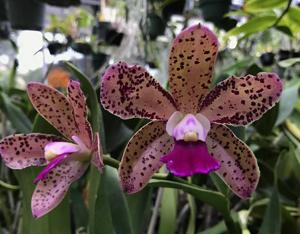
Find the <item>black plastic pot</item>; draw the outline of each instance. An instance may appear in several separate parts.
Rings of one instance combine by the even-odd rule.
[[[0,0],[0,22],[2,21],[6,21],[8,20],[7,13],[7,6],[6,1],[2,0]]]
[[[38,30],[38,31],[42,30],[44,25],[45,5],[41,3],[37,2],[33,0],[7,0],[8,6],[8,17],[10,22],[13,29],[22,30]]]
[[[77,6],[81,4],[81,1],[79,0],[36,0],[42,3],[44,3],[55,6],[62,7]]]
[[[172,15],[181,15],[183,12],[186,0],[173,0],[163,7],[162,12],[163,19],[166,21],[169,21]]]
[[[109,55],[106,54],[101,52],[97,52],[99,53],[94,53],[92,56],[92,63],[94,70],[97,70],[102,67],[109,58]]]
[[[273,65],[275,60],[275,56],[274,53],[270,52],[266,52],[266,53],[261,54],[260,59],[261,64],[264,66],[269,66]]]
[[[286,50],[280,49],[278,53],[278,59],[279,61],[288,59],[289,57],[290,59],[291,54],[289,50]]]
[[[92,53],[92,48],[90,44],[82,42],[75,42],[71,44],[71,48],[75,51],[82,54],[87,55],[88,55]]]
[[[67,47],[67,45],[63,43],[55,42],[51,42],[49,43],[47,48],[48,48],[50,54],[53,55],[59,54],[65,51],[66,51]]]
[[[144,25],[142,25],[142,29],[144,33],[145,34],[149,36],[150,40],[154,40],[159,36],[164,34],[166,26],[166,24],[165,22],[161,17],[154,13],[150,13],[147,17],[146,21]]]
[[[202,11],[203,18],[207,21],[216,22],[214,21],[219,21],[223,19],[224,14],[228,13],[230,8],[231,2],[231,0],[201,0],[199,5]]]

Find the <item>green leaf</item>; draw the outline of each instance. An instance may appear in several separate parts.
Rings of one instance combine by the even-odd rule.
[[[256,129],[261,135],[270,135],[278,117],[279,109],[279,104],[277,104],[269,110],[258,120],[253,123],[253,125]]]
[[[127,198],[130,214],[134,231],[135,234],[143,233],[143,231],[147,228],[145,228],[151,215],[151,208],[152,202],[151,204],[152,193],[152,189],[148,187],[146,187],[141,191],[137,193],[128,195],[126,196]]]
[[[218,175],[213,172],[214,173],[210,173],[209,176],[213,183],[216,187],[218,190],[219,191],[226,197],[228,197],[229,193],[229,191],[230,191],[228,187],[225,183]]]
[[[111,152],[116,149],[129,140],[133,133],[133,131],[127,127],[121,119],[111,114],[106,111],[103,111],[103,117],[104,125],[109,127],[106,132],[106,136],[107,152]]]
[[[187,197],[190,210],[189,221],[188,220],[188,225],[187,229],[186,234],[194,234],[195,232],[196,224],[196,220],[197,208],[195,200],[193,196],[189,195]]]
[[[281,95],[279,105],[279,111],[277,119],[275,125],[277,126],[285,121],[288,116],[292,113],[295,106],[297,102],[298,98],[298,92],[300,84],[298,78],[297,78],[286,84],[284,89]]]
[[[158,233],[161,234],[175,234],[176,230],[176,219],[177,213],[178,195],[178,191],[174,189],[166,188],[163,191],[161,203],[160,214],[160,218],[159,229]]]
[[[99,171],[95,167],[91,167],[91,172],[89,178],[89,201],[88,199],[89,205],[89,225],[88,230],[90,234],[109,234],[114,233],[111,212],[109,202],[107,195],[106,186],[104,182],[102,182],[102,178],[106,172],[106,168],[103,169],[103,176],[99,176]]]
[[[266,211],[263,220],[263,222],[258,233],[259,234],[280,234],[281,232],[281,206],[278,192],[276,188],[274,188]]]
[[[128,205],[127,200],[120,186],[119,181],[118,173],[116,169],[109,166],[105,168],[105,171],[102,176],[102,182],[105,183],[104,190],[106,191],[111,210],[112,220],[115,231],[116,234],[133,234],[133,229]]]
[[[61,136],[57,129],[56,129],[47,121],[41,116],[38,114],[37,114],[34,120],[33,127],[34,125],[34,128],[32,132],[40,132],[40,129],[44,130],[43,131],[43,133],[57,135],[57,136]]]
[[[210,228],[205,230],[205,231],[197,233],[200,234],[222,234],[226,232],[226,226],[224,221],[222,221],[220,222],[214,226]]]
[[[250,13],[254,13],[256,14],[257,12],[268,11],[272,10],[275,8],[286,6],[288,1],[286,0],[269,0],[265,1],[257,0],[247,0],[244,5],[243,10]]]
[[[279,63],[278,61],[278,65],[284,68],[286,68],[292,66],[297,63],[300,63],[300,58],[298,57],[296,58],[292,58],[280,61]]]
[[[283,26],[288,27],[293,34],[294,35],[296,35],[300,33],[300,21],[299,17],[300,11],[299,7],[290,7],[288,11],[283,17],[279,23],[279,26]]]
[[[231,30],[227,32],[226,37],[231,36],[242,34],[246,34],[248,35],[266,30],[268,28],[276,21],[277,17],[274,15],[268,15],[264,16],[258,16],[254,17],[244,24]]]
[[[29,119],[28,118],[19,107],[14,104],[13,103],[9,97],[3,92],[1,92],[0,98],[3,105],[3,110],[8,119],[17,132],[27,133],[30,132],[32,125]]]
[[[212,206],[222,213],[226,216],[230,215],[229,209],[228,206],[228,202],[224,195],[218,192],[207,190],[195,185],[186,184],[178,182],[158,179],[151,179],[149,183],[150,186],[157,187],[175,188],[180,189],[192,195],[203,202],[208,204]]]

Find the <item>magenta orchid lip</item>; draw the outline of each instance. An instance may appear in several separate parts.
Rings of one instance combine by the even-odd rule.
[[[103,165],[99,142],[99,138],[98,134],[93,134],[90,124],[87,120],[85,98],[80,88],[80,84],[75,81],[70,81],[68,88],[68,97],[49,86],[36,82],[32,82],[28,84],[27,92],[33,105],[40,115],[42,116],[61,133],[64,137],[35,133],[24,135],[15,135],[9,136],[1,140],[0,145],[0,151],[2,158],[7,166],[13,169],[22,169],[31,166],[45,166],[33,182],[37,184],[32,197],[32,204],[31,204],[33,216],[38,218],[46,214],[58,205],[64,197],[71,183],[81,177],[87,169],[90,162],[101,171],[104,165]]]
[[[165,164],[171,173],[178,176],[190,176],[197,173],[208,173],[214,170],[231,189],[235,194],[242,198],[248,198],[256,188],[260,174],[256,159],[253,153],[247,145],[236,137],[226,125],[234,125],[239,126],[246,125],[258,119],[279,100],[282,89],[282,82],[275,73],[261,72],[255,76],[249,75],[238,77],[230,77],[211,88],[213,70],[218,50],[218,41],[214,33],[204,26],[199,24],[187,28],[175,37],[169,56],[169,91],[165,90],[145,69],[137,65],[129,65],[125,62],[119,62],[110,66],[106,71],[101,81],[101,103],[106,110],[124,119],[137,118],[144,118],[152,120],[137,132],[130,140],[124,152],[119,170],[119,174],[123,190],[129,193],[135,193],[144,188],[152,176],[156,172]]]

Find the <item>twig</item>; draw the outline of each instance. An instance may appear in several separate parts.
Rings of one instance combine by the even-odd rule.
[[[277,26],[277,25],[288,11],[291,5],[292,1],[293,0],[289,0],[287,6],[286,7],[281,14],[270,28],[273,27]]]

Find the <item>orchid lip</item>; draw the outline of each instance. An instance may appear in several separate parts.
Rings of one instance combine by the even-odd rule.
[[[63,154],[61,155],[60,155],[55,158],[40,172],[34,180],[34,182],[35,184],[42,180],[46,178],[49,173],[58,165],[70,155],[66,154]]]
[[[175,141],[175,145],[172,151],[168,154],[162,157],[161,161],[166,164],[169,171],[176,176],[191,176],[198,173],[207,174],[212,171],[218,170],[221,166],[220,162],[213,158],[208,151],[206,143],[201,141],[195,142]]]

